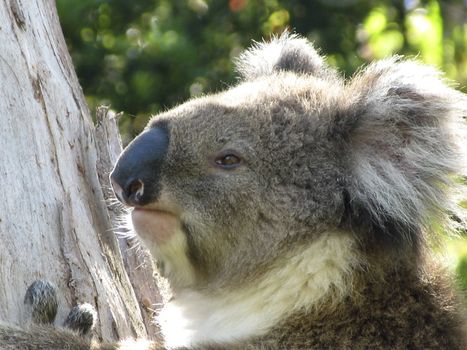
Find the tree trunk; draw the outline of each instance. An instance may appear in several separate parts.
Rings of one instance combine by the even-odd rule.
[[[128,237],[126,225],[122,222],[127,214],[120,203],[116,200],[110,185],[109,172],[115,163],[122,149],[117,123],[117,116],[106,107],[99,107],[96,116],[97,121],[96,134],[97,146],[99,159],[97,163],[97,171],[106,202],[107,202],[111,220],[114,224],[114,230],[117,235],[120,248],[124,262],[125,269],[128,274],[141,308],[142,314],[148,333],[148,337],[162,341],[160,332],[155,323],[151,322],[155,314],[167,300],[170,296],[169,288],[167,282],[157,273],[149,252],[141,248],[133,237]]]
[[[50,0],[3,0],[0,5],[0,185],[3,194],[0,206],[0,320],[20,324],[25,321],[24,294],[28,285],[36,279],[50,280],[58,287],[60,305],[57,322],[63,321],[70,307],[77,303],[86,302],[93,304],[98,313],[99,321],[95,331],[102,338],[108,340],[133,336],[147,336],[148,317],[146,311],[140,307],[133,288],[125,271],[121,254],[98,174],[104,183],[111,164],[120,148],[114,119],[105,118],[100,120],[100,128],[96,131],[72,65],[60,27],[54,2]],[[150,264],[137,273],[146,275],[145,287],[136,293],[144,298],[148,288],[157,295]],[[151,303],[155,300],[149,295],[143,303]],[[112,138],[104,140],[99,139],[103,134]]]

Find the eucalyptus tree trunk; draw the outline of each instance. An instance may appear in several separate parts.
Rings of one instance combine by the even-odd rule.
[[[86,302],[93,304],[98,313],[97,335],[106,340],[136,336],[154,335],[154,328],[149,323],[148,313],[158,294],[150,261],[139,263],[132,249],[124,250],[126,265],[141,267],[130,273],[135,278],[134,285],[141,288],[134,289],[124,267],[124,262],[114,230],[116,225],[111,221],[116,215],[107,208],[108,193],[102,189],[100,179],[105,186],[111,164],[121,148],[114,118],[109,118],[106,109],[100,110],[97,130],[93,123],[69,56],[59,23],[54,0],[2,0],[0,7],[0,192],[0,320],[21,325],[26,318],[23,300],[27,286],[36,279],[49,280],[58,287],[60,304],[57,323],[64,319],[69,309],[77,303]]]

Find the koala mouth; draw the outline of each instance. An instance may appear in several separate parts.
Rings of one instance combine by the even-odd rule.
[[[167,211],[157,209],[135,208],[131,214],[134,229],[143,240],[147,243],[160,245],[169,241],[176,233],[181,231],[182,226],[179,217],[172,213]]]

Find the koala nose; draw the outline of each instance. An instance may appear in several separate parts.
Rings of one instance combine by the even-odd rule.
[[[126,205],[135,206],[141,206],[147,204],[156,199],[160,191],[160,182],[161,170],[167,153],[169,142],[169,132],[165,126],[161,126],[148,129],[135,138],[125,149],[120,156],[110,176],[112,187],[118,199]]]

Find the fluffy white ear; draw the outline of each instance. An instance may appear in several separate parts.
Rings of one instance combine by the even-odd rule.
[[[277,71],[292,71],[301,74],[310,74],[321,77],[332,77],[335,73],[325,64],[323,59],[317,52],[309,41],[296,35],[285,31],[281,36],[272,38],[270,42],[255,43],[251,48],[242,53],[236,61],[236,70],[244,80],[251,80],[266,75],[270,75]]]
[[[373,64],[355,76],[346,87],[343,97],[347,105],[344,120],[339,121],[346,131],[350,150],[351,181],[349,195],[350,209],[358,220],[369,220],[391,239],[400,241],[408,239],[414,243],[420,240],[420,235],[449,205],[446,195],[446,189],[451,182],[451,175],[462,172],[466,164],[465,149],[467,140],[464,119],[467,114],[467,99],[465,95],[449,87],[436,70],[413,61],[403,61],[398,58],[391,58]]]

